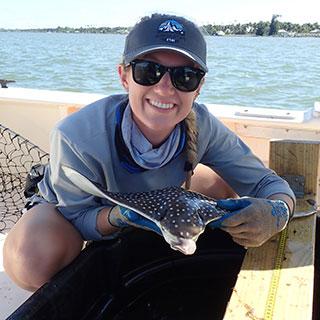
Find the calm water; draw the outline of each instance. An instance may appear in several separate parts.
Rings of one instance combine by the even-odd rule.
[[[208,58],[209,72],[199,100],[205,102],[249,106],[302,109],[313,106],[314,101],[320,100],[320,38],[219,37],[207,37],[208,47]],[[125,37],[121,35],[78,34],[32,33],[0,33],[0,78],[15,79],[16,83],[10,86],[44,89],[75,91],[109,94],[122,92],[116,70],[116,66],[120,59]]]

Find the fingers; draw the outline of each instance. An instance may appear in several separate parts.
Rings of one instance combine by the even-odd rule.
[[[246,222],[248,219],[247,215],[250,214],[250,208],[252,207],[246,207],[243,209],[231,211],[233,210],[231,210],[223,215],[223,216],[216,220],[211,222],[209,225],[213,228],[235,227],[236,227]],[[236,202],[239,200],[247,200],[245,199],[238,199],[236,200],[230,199],[230,203],[232,202]],[[228,203],[229,200],[219,200],[220,202],[224,201]],[[231,207],[227,203],[226,207],[229,206],[229,208]]]
[[[221,227],[222,230],[229,233],[232,236],[237,236],[237,235],[250,233],[251,230],[250,229],[248,226],[248,224],[241,224],[237,226],[223,227]]]
[[[229,227],[236,227],[241,225],[247,222],[248,218],[245,216],[247,215],[245,209],[237,211],[236,211],[226,215],[226,216],[221,219],[222,220],[221,225],[222,228]]]
[[[123,209],[123,213],[122,211],[123,216],[128,224],[133,226],[148,230],[151,230],[161,235],[162,235],[162,233],[158,226],[152,221],[133,211],[129,209]]]
[[[136,222],[138,219],[139,221],[140,216],[139,214],[129,209],[125,208],[122,212],[123,216],[125,216],[129,221]]]
[[[220,208],[233,211],[236,210],[242,209],[250,205],[251,203],[250,198],[242,198],[238,199],[231,199],[219,200],[218,199],[217,204]]]
[[[236,226],[224,227],[220,228],[226,232],[230,234],[234,242],[245,247],[257,247],[261,246],[264,242],[266,242],[270,235],[266,236],[259,228],[252,224],[244,223]]]
[[[248,238],[244,238],[232,237],[233,241],[238,244],[242,246],[247,248],[252,247],[258,247],[264,244],[267,240],[267,239],[260,240],[256,238],[252,239]]]
[[[224,228],[222,229],[230,234],[234,242],[245,247],[258,247],[263,244],[266,240],[265,238],[261,237],[261,235],[253,231],[255,230],[251,230],[245,225],[240,225],[242,226],[231,228]]]
[[[213,228],[220,228],[224,226],[225,225],[224,222],[225,220],[229,220],[232,216],[237,214],[241,212],[239,211],[235,211],[228,213],[224,215],[218,219],[211,222],[210,221],[210,226]],[[235,222],[234,226],[241,224],[241,219],[237,222]],[[228,221],[227,223],[227,227],[229,225]],[[232,225],[232,222],[231,223]]]

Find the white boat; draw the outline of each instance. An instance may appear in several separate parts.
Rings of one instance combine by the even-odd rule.
[[[206,104],[211,112],[241,137],[266,164],[268,163],[269,143],[270,139],[283,139],[320,141],[320,102],[315,102],[314,107],[304,110],[273,109],[271,108],[259,108],[247,106],[238,106],[215,104],[210,103]],[[49,132],[56,122],[87,104],[105,97],[100,94],[27,89],[21,88],[0,89],[0,123],[25,137],[41,148],[45,151],[49,151]]]
[[[277,139],[320,141],[320,102],[315,102],[314,106],[306,110],[285,110],[250,107],[213,104],[207,104],[210,111],[243,139],[262,160],[268,166],[270,140]],[[82,93],[27,89],[21,88],[1,88],[0,93],[0,124],[10,129],[24,137],[45,151],[49,152],[49,133],[56,122],[86,105],[103,97],[103,95]],[[0,298],[1,302],[0,319],[4,318],[14,311],[30,294],[14,285],[6,276],[3,269],[1,256],[0,273]],[[6,234],[0,234],[1,247]]]

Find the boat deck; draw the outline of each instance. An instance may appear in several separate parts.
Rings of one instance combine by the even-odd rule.
[[[6,234],[0,233],[0,299],[1,303],[0,312],[0,320],[4,320],[26,300],[32,293],[22,289],[15,285],[8,276],[5,272],[3,266],[3,252],[2,254],[3,245]]]
[[[320,141],[320,105],[317,101],[314,110],[294,113],[283,112],[279,115],[274,114],[274,111],[264,116],[255,109],[239,108],[227,108],[216,105],[209,105],[209,109],[232,130],[236,132],[268,166],[269,144],[270,140],[282,138],[288,139]],[[39,97],[39,90],[35,91],[24,89],[20,91],[10,89],[6,91],[1,90],[0,99],[0,117],[3,124],[20,133],[38,145],[44,150],[48,150],[48,134],[52,126],[59,120],[68,114],[82,107],[82,105],[102,97],[98,96],[75,94],[69,94],[61,95],[61,92],[43,92]],[[4,272],[3,263],[2,249],[6,233],[0,233],[0,299],[1,303],[0,312],[0,320],[4,319],[8,316],[32,294],[16,286]],[[12,117],[12,113],[19,116]]]

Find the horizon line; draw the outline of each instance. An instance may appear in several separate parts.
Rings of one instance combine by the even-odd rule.
[[[86,26],[69,26],[65,25],[63,26],[59,25],[54,27],[52,26],[48,26],[38,27],[40,26],[32,27],[4,27],[0,26],[0,30],[6,30],[10,31],[15,30],[44,29],[49,29],[66,28],[77,29],[81,28],[85,29],[90,28],[108,28],[112,29],[121,28],[128,29],[134,27],[132,26],[117,26],[113,27],[104,25],[105,26],[84,25]],[[199,27],[207,26],[208,25],[219,26],[234,25],[238,25],[238,24],[242,25],[258,23],[263,22],[269,22],[269,20],[260,20],[258,21],[247,22],[241,23],[242,22],[224,23],[207,23],[199,25]],[[314,24],[320,24],[320,21],[312,22],[306,22],[300,23],[288,21],[277,21],[280,23],[289,23],[297,25]]]

